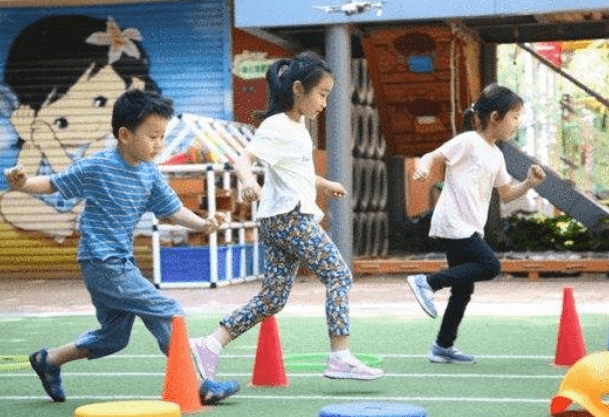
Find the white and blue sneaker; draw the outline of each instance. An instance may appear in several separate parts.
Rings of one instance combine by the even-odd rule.
[[[211,379],[207,379],[202,382],[199,389],[200,399],[202,405],[215,405],[236,393],[240,390],[240,384],[236,381],[216,381]]]
[[[433,298],[433,290],[428,283],[426,275],[421,274],[419,275],[412,275],[407,277],[407,281],[414,294],[417,301],[422,308],[430,317],[434,318],[438,317]]]
[[[443,348],[434,343],[431,348],[429,354],[429,358],[430,362],[435,363],[448,363],[467,364],[471,364],[475,363],[475,357],[470,354],[466,354],[461,352],[453,346],[447,348]]]

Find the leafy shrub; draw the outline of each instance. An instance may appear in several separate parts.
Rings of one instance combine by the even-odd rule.
[[[530,216],[515,215],[502,220],[503,228],[499,234],[494,230],[485,230],[486,239],[497,252],[550,251],[569,251],[582,252],[586,251],[609,252],[609,229],[601,235],[595,233],[568,215],[562,215],[554,217],[547,217],[537,214]],[[441,250],[435,240],[428,237],[431,212],[417,218],[411,218],[397,225],[392,230],[392,237],[398,249],[408,253],[425,253]]]
[[[537,214],[529,217],[513,216],[504,220],[505,232],[505,250],[514,251],[605,251],[609,250],[609,239],[605,236],[598,235],[568,215],[562,215],[554,217],[545,217]]]

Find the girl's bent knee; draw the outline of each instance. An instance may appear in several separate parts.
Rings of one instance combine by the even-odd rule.
[[[272,305],[271,305],[267,311],[267,313],[265,316],[265,318],[270,316],[275,315],[281,311],[285,306],[286,303],[284,302],[276,304]]]
[[[500,274],[501,270],[501,266],[499,261],[496,259],[494,260],[490,260],[484,263],[483,265],[482,280],[490,280],[496,277]]]

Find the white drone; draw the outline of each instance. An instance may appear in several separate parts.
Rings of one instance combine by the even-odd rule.
[[[383,7],[384,1],[380,1],[376,2],[359,0],[349,0],[339,5],[327,6],[313,6],[314,9],[320,10],[326,13],[343,13],[348,16],[365,13],[372,10],[376,10],[377,16],[381,16],[383,11]]]

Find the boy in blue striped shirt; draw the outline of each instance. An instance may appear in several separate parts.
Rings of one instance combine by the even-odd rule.
[[[65,393],[61,383],[60,367],[67,362],[82,358],[97,359],[117,352],[127,346],[135,318],[139,317],[156,339],[162,352],[167,355],[173,317],[184,313],[180,305],[174,300],[163,295],[141,273],[134,260],[133,251],[134,231],[144,212],[150,211],[157,217],[166,217],[176,224],[208,233],[216,231],[225,218],[220,214],[203,219],[184,206],[152,161],[162,148],[164,134],[168,123],[174,112],[172,101],[152,91],[129,90],[119,97],[113,107],[112,129],[119,146],[76,161],[64,171],[49,176],[41,175],[28,178],[20,165],[8,170],[4,173],[12,189],[30,194],[48,194],[58,191],[66,198],[77,198],[87,200],[79,224],[80,237],[77,257],[80,264],[82,277],[95,307],[100,328],[83,333],[72,343],[49,350],[43,348],[29,356],[31,364],[41,380],[46,393],[56,402],[65,402]],[[215,404],[238,391],[240,385],[235,381],[220,382],[208,379],[201,382],[200,392],[202,403]]]

